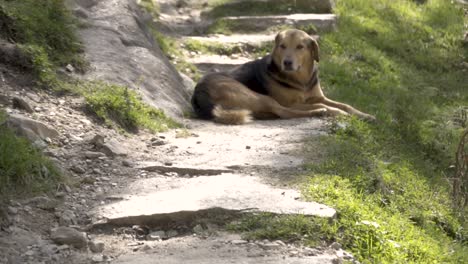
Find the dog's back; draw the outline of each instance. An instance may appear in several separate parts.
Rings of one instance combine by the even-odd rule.
[[[212,73],[205,76],[197,83],[191,102],[194,110],[197,116],[203,119],[212,119],[217,117],[224,116],[223,120],[216,120],[222,123],[243,123],[244,117],[239,117],[239,115],[245,116],[246,112],[239,112],[235,109],[230,109],[227,111],[220,108],[215,109],[216,105],[213,99],[216,100],[210,93],[210,87],[221,82],[232,80],[232,86],[236,85],[235,81],[239,82],[251,90],[261,94],[268,94],[265,81],[265,73],[269,56],[266,57],[249,62],[238,67],[229,72]]]

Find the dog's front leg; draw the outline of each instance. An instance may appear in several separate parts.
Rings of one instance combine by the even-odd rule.
[[[374,116],[360,111],[356,109],[349,105],[342,103],[334,101],[324,96],[324,97],[321,98],[320,103],[332,107],[337,108],[346,112],[347,113],[355,115],[365,120],[371,121],[375,121],[376,119]]]

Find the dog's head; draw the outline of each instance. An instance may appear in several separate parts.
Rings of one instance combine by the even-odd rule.
[[[319,61],[319,49],[317,41],[303,31],[294,29],[288,29],[290,30],[285,30],[278,33],[275,39],[275,44],[272,55],[273,61],[283,72],[296,72],[300,70],[305,66],[309,66],[313,65],[314,61]]]

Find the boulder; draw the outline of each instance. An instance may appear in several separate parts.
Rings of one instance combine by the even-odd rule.
[[[139,92],[146,103],[162,110],[171,117],[181,117],[184,111],[190,108],[189,99],[191,95],[185,87],[182,78],[160,49],[149,25],[153,22],[153,17],[143,11],[134,0],[123,0],[119,1],[109,0],[94,1],[88,0],[74,0],[75,4],[85,10],[89,17],[80,19],[88,26],[79,29],[79,35],[85,47],[86,59],[91,65],[90,70],[86,73],[85,78],[93,80],[97,79],[126,86]]]
[[[19,135],[26,137],[32,141],[36,141],[38,139],[55,138],[59,136],[59,133],[54,129],[39,121],[34,120],[25,116],[18,114],[10,114],[6,124],[15,131]]]
[[[76,248],[81,249],[86,247],[88,242],[85,233],[77,231],[78,230],[68,227],[59,227],[51,230],[51,240],[60,245],[68,245],[73,246]]]

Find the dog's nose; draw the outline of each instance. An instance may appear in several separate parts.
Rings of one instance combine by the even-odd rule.
[[[290,60],[284,60],[283,62],[284,66],[288,68],[292,67],[293,62]]]

